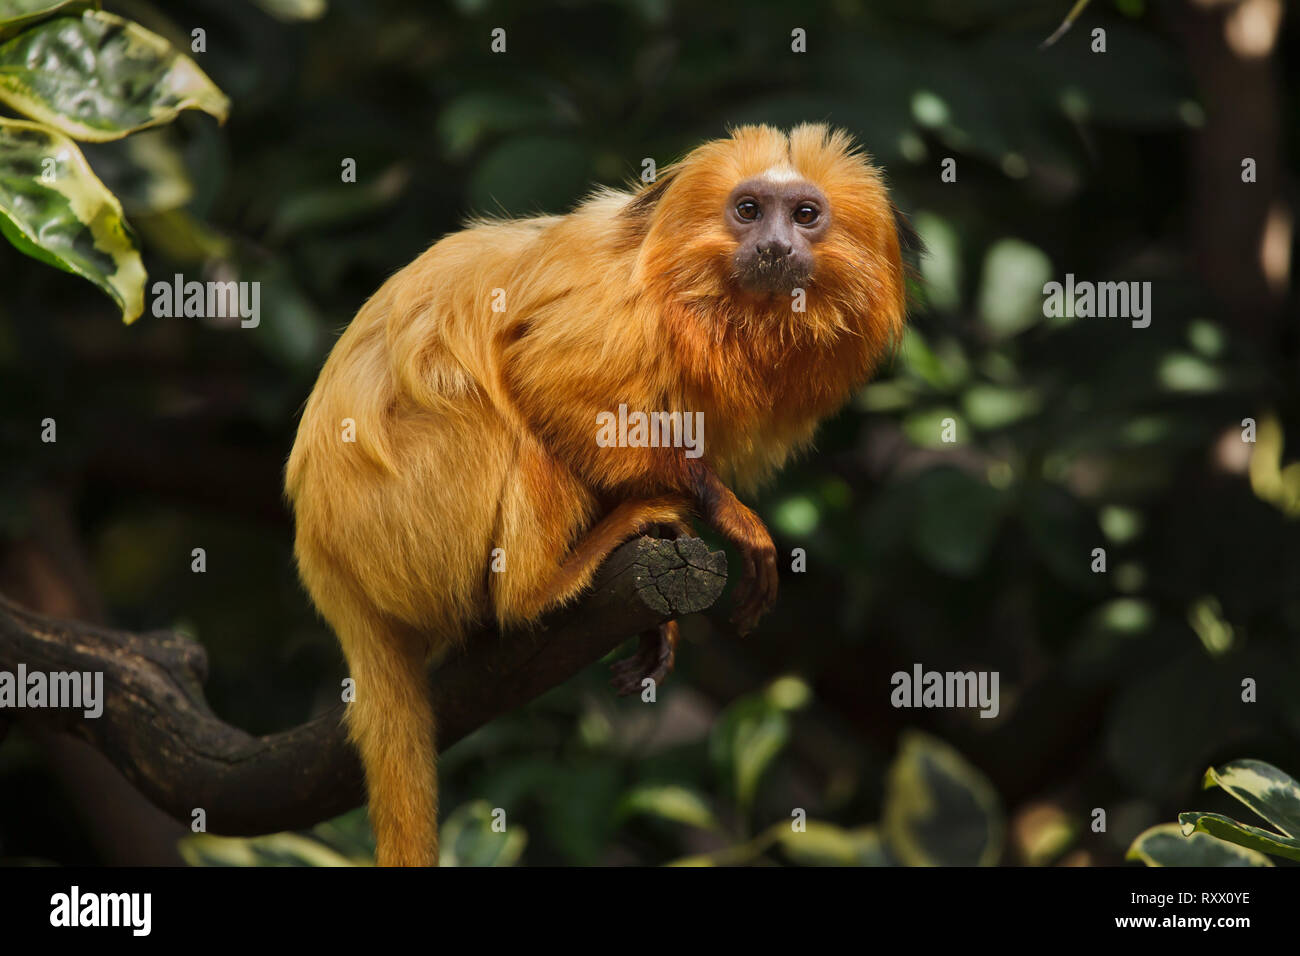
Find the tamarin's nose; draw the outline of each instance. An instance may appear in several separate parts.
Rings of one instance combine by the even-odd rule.
[[[778,238],[768,239],[757,244],[757,251],[762,255],[774,258],[783,258],[789,255],[792,251],[792,247],[790,243],[784,240]]]

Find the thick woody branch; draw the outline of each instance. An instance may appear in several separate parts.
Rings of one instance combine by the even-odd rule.
[[[186,823],[196,807],[205,810],[210,833],[248,835],[309,826],[360,805],[364,800],[362,771],[342,728],[343,705],[287,731],[256,738],[224,722],[211,711],[201,690],[208,670],[205,649],[187,636],[167,631],[138,634],[41,616],[0,597],[0,670],[16,673],[20,663],[30,672],[103,672],[103,715],[89,720],[77,709],[0,710],[0,739],[6,720],[31,721],[74,734],[100,750],[153,804]],[[431,677],[442,750],[496,717],[521,706],[585,668],[629,638],[670,619],[706,609],[719,597],[726,580],[726,558],[692,537],[674,541],[641,538],[623,545],[607,560],[590,591],[573,606],[526,633],[484,632],[468,642],[464,651],[448,658]]]

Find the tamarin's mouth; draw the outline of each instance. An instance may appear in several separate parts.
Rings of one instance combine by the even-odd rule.
[[[755,254],[739,265],[736,275],[742,288],[752,292],[763,293],[792,292],[796,289],[805,287],[811,276],[811,269],[796,257]]]

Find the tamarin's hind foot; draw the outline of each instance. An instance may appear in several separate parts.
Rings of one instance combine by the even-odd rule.
[[[634,654],[611,665],[612,678],[611,685],[620,696],[629,696],[642,691],[642,682],[647,678],[654,680],[657,685],[663,682],[673,669],[675,662],[675,651],[679,636],[679,627],[676,619],[664,623],[657,628],[642,633],[638,649]]]

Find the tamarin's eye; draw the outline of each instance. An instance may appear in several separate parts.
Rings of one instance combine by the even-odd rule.
[[[810,225],[818,220],[819,214],[819,210],[815,206],[805,203],[797,207],[793,214],[793,218],[796,223],[802,225]]]
[[[741,220],[748,221],[753,221],[759,218],[760,212],[758,204],[751,200],[744,200],[737,204],[736,209],[736,213]]]

